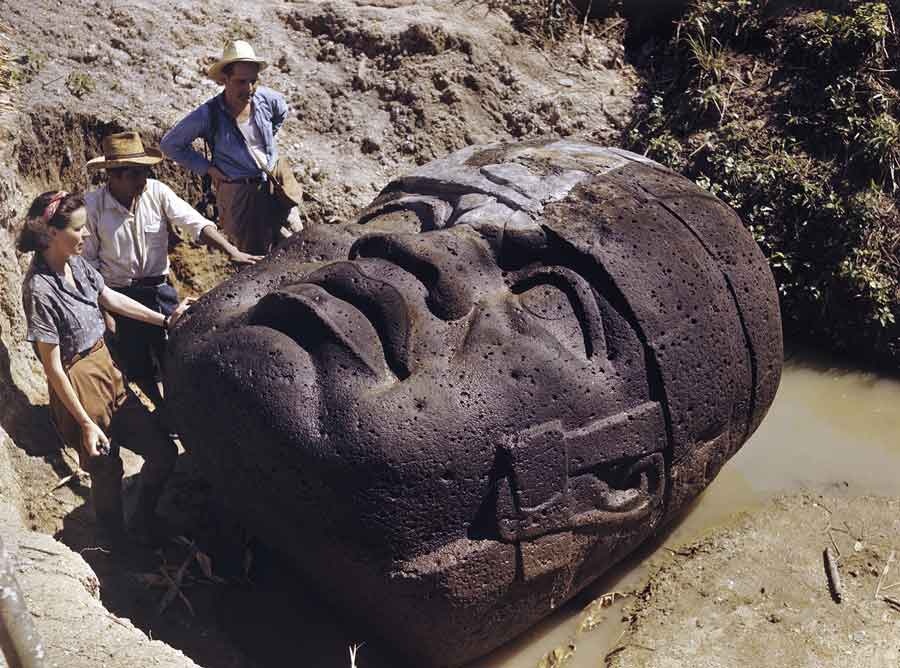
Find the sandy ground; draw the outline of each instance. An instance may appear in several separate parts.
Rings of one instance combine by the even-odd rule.
[[[663,562],[656,565],[648,583],[624,609],[628,622],[625,634],[604,660],[610,668],[663,668],[687,666],[710,668],[757,665],[788,666],[793,668],[897,666],[900,659],[900,565],[894,558],[900,548],[900,498],[834,498],[805,495],[779,498],[761,510],[739,516],[695,543],[673,550]],[[833,551],[840,586],[840,602],[829,585],[823,553],[827,547]]]

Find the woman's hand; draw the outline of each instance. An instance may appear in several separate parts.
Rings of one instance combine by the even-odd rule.
[[[48,383],[59,398],[71,416],[81,428],[81,448],[92,458],[108,454],[110,449],[109,440],[87,412],[83,406],[62,365],[59,345],[38,341],[37,346],[38,354],[47,376]]]
[[[188,309],[191,305],[198,300],[195,298],[189,297],[181,301],[174,311],[170,314],[165,322],[168,330],[170,330],[181,317]]]
[[[82,447],[89,457],[93,458],[109,454],[110,448],[109,440],[102,430],[92,421],[88,421],[82,425]]]

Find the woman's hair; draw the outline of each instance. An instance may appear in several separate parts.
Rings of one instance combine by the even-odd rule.
[[[73,213],[84,206],[84,200],[82,195],[74,193],[67,193],[63,194],[59,191],[49,191],[43,193],[34,199],[28,211],[24,226],[18,237],[17,248],[20,252],[43,251],[50,245],[50,227],[58,229],[64,229],[70,224]]]

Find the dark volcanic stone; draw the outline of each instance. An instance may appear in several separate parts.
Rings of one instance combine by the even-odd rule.
[[[774,396],[780,376],[783,343],[775,287],[765,260],[733,211],[679,175],[634,154],[580,142],[558,141],[470,147],[392,182],[352,224],[312,228],[205,296],[176,329],[167,370],[167,387],[182,438],[226,503],[272,544],[289,553],[316,586],[369,624],[416,665],[457,665],[507,641],[564,602],[653,533],[704,488],[759,424]]]

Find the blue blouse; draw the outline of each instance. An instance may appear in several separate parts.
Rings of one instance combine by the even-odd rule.
[[[76,255],[67,260],[75,282],[74,288],[64,280],[64,276],[55,273],[47,264],[40,253],[35,253],[23,283],[22,299],[27,323],[26,340],[33,343],[40,342],[59,345],[61,360],[67,366],[75,356],[91,348],[105,334],[105,322],[98,303],[99,296],[105,286],[102,276],[83,257]]]

